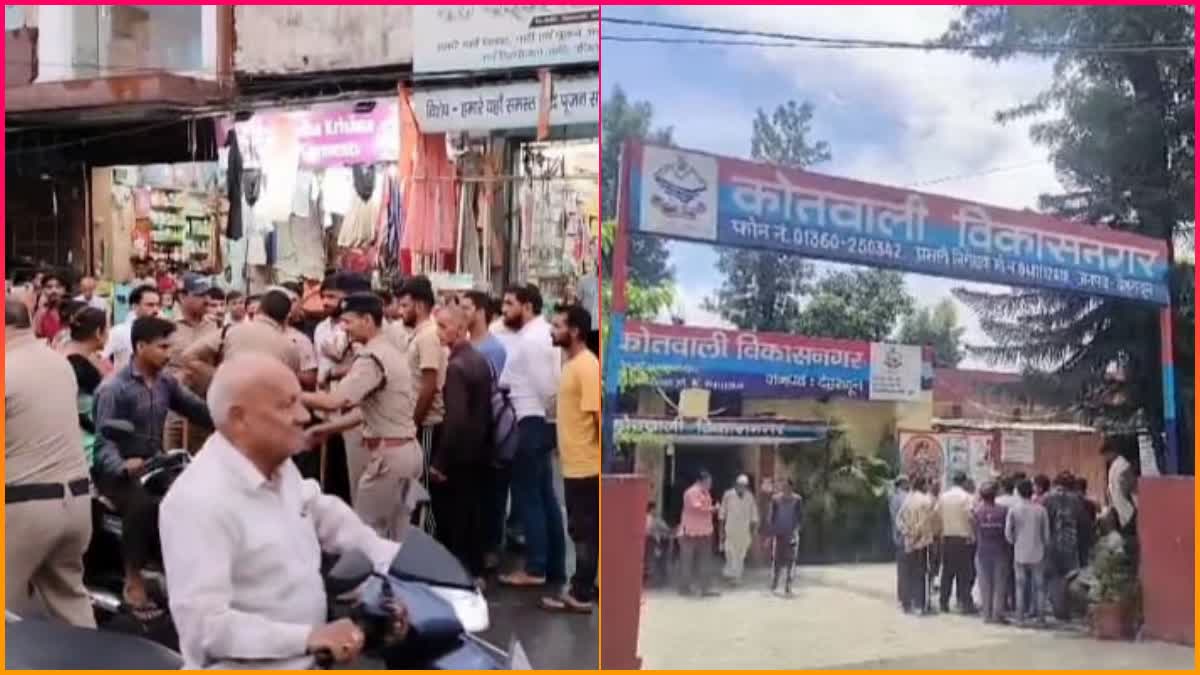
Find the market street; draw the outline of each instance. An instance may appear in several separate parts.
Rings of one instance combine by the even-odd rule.
[[[1038,630],[985,625],[976,618],[956,614],[922,617],[903,614],[895,608],[895,566],[887,564],[848,564],[800,568],[792,600],[769,594],[766,579],[756,575],[743,589],[727,591],[717,598],[686,598],[669,589],[647,593],[642,609],[639,649],[644,669],[801,669],[824,668],[920,669],[1099,669],[1103,668],[1192,669],[1195,649],[1160,643],[1097,641],[1074,629]]]

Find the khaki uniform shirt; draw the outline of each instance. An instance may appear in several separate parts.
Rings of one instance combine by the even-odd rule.
[[[87,477],[88,471],[78,419],[78,384],[68,361],[34,336],[33,330],[7,328],[5,342],[5,480],[6,484],[63,483]]]
[[[445,416],[445,407],[442,391],[444,387],[448,360],[448,349],[442,345],[437,333],[436,323],[431,319],[427,319],[424,323],[420,324],[414,329],[407,353],[413,378],[414,400],[419,391],[423,370],[437,369],[437,388],[431,405],[425,419],[421,421],[422,426],[441,424]]]
[[[299,373],[318,370],[318,362],[316,350],[314,344],[306,334],[292,326],[286,327],[286,334],[295,346],[298,352],[299,360]]]
[[[223,333],[219,331],[196,343],[185,352],[185,359],[198,358],[208,362],[217,364],[241,353],[256,352],[265,353],[277,358],[297,374],[301,371],[301,359],[299,350],[281,325],[268,317],[259,315],[253,320],[231,326]]]
[[[334,385],[334,394],[342,396],[361,408],[363,415],[363,438],[415,439],[417,430],[414,420],[415,390],[409,365],[403,353],[399,351],[385,335],[379,334],[358,351],[346,376]]]
[[[214,322],[204,319],[197,323],[192,323],[182,318],[174,321],[176,328],[169,339],[169,359],[167,371],[194,393],[203,397],[206,393],[209,382],[199,382],[184,369],[184,355],[191,346],[215,335],[220,333],[220,329]]]

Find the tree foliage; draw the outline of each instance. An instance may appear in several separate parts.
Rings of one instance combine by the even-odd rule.
[[[950,299],[944,299],[932,308],[923,307],[903,319],[897,339],[902,344],[932,346],[934,354],[934,366],[940,368],[956,368],[964,357],[962,342],[965,329],[959,325],[956,307]]]
[[[905,288],[903,274],[895,271],[871,268],[833,271],[822,276],[813,286],[810,297],[794,325],[793,331],[803,335],[850,340],[881,341],[888,339],[894,331],[898,320],[908,315],[913,309],[914,301]]]
[[[602,220],[616,219],[621,149],[626,140],[638,139],[661,144],[672,144],[672,127],[653,128],[653,106],[646,101],[632,102],[620,86],[615,86],[610,96],[603,102],[602,113],[601,176],[601,202]],[[670,283],[674,277],[674,270],[669,264],[669,253],[662,238],[639,236],[631,239],[629,265],[631,277],[651,288]],[[602,258],[604,277],[610,277],[612,271],[610,255]]]
[[[1179,242],[1194,239],[1194,52],[1074,50],[1057,52],[1052,85],[1033,99],[996,114],[1000,122],[1033,117],[1032,139],[1047,148],[1066,192],[1042,197],[1041,208],[1077,222],[1134,232],[1166,241],[1172,249]],[[1083,297],[1061,292],[1019,290],[1001,295],[958,291],[957,296],[981,315],[983,328],[997,345],[972,351],[995,362],[1051,367],[1063,383],[1074,388],[1082,408],[1096,418],[1126,421],[1140,417],[1157,430],[1163,415],[1157,308],[1117,299]],[[974,54],[999,61],[1013,57],[1017,43],[1084,45],[1194,43],[1194,8],[1182,5],[1144,6],[1080,6],[966,6],[941,39],[946,45],[991,44],[999,49]],[[1190,272],[1177,265],[1172,269],[1177,368],[1182,396],[1191,391],[1193,317],[1182,278]],[[1192,400],[1179,400],[1176,409],[1190,417]],[[1111,373],[1122,373],[1115,383]]]
[[[766,251],[726,249],[719,253],[718,270],[724,274],[724,281],[713,297],[705,300],[706,308],[717,313],[744,330],[767,331],[787,331],[793,329],[800,312],[800,296],[805,293],[813,272],[812,266],[795,256]],[[751,155],[753,159],[785,167],[806,167],[831,159],[831,151],[826,141],[810,141],[813,105],[789,101],[776,107],[770,115],[763,109],[758,109],[752,126]]]

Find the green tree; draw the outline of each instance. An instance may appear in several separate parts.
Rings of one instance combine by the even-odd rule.
[[[1066,192],[1042,197],[1041,208],[1073,221],[1133,232],[1165,241],[1173,252],[1176,244],[1194,237],[1194,51],[1068,49],[1056,53],[1053,83],[1035,98],[996,115],[999,122],[1033,117],[1032,139],[1047,148]],[[1059,380],[1076,391],[1081,407],[1096,419],[1128,422],[1139,419],[1159,430],[1163,409],[1157,309],[1128,301],[1045,291],[1023,290],[1000,294],[957,291],[958,297],[981,315],[981,324],[996,346],[972,350],[991,361],[1053,369]],[[1182,5],[1154,6],[966,6],[940,40],[948,45],[989,44],[997,48],[974,55],[999,61],[1014,57],[1017,44],[1082,45],[1194,44],[1194,7]],[[1172,263],[1176,373],[1181,380],[1176,408],[1182,417],[1191,418],[1194,364],[1190,342],[1195,320],[1183,279],[1191,268]],[[1116,384],[1107,375],[1115,364],[1125,376]],[[1190,443],[1191,419],[1185,419],[1180,438]]]
[[[923,307],[903,319],[897,340],[904,344],[933,346],[934,354],[934,366],[940,368],[956,368],[965,356],[961,340],[966,329],[959,326],[956,307],[951,299],[944,299],[931,309],[927,307]]]
[[[672,127],[654,129],[653,124],[653,107],[648,101],[631,102],[619,84],[613,88],[612,93],[603,103],[602,112],[601,175],[601,209],[603,222],[616,219],[621,150],[626,140],[641,140],[668,145],[672,144]],[[632,238],[630,246],[629,271],[630,277],[649,287],[656,287],[671,282],[675,273],[669,262],[670,255],[662,238],[640,236]],[[611,278],[612,269],[611,256],[604,254],[602,258],[604,278]]]
[[[911,312],[914,304],[913,298],[906,292],[903,274],[895,271],[874,268],[832,271],[821,277],[812,288],[811,296],[793,326],[793,331],[807,336],[852,340],[883,341],[895,331],[897,321]]]
[[[717,313],[743,330],[766,331],[790,331],[800,314],[800,298],[805,292],[813,273],[812,265],[795,256],[767,251],[725,249],[719,252],[718,270],[724,274],[724,281],[713,297],[705,300],[706,309]],[[806,167],[831,159],[830,146],[824,141],[811,142],[813,106],[807,102],[789,101],[776,107],[770,115],[763,109],[758,109],[752,126],[751,157],[756,160],[786,167]]]

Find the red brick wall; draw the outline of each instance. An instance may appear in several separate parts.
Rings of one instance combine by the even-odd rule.
[[[601,638],[600,668],[611,670],[641,669],[637,651],[642,589],[645,534],[645,518],[648,495],[648,483],[644,477],[636,475],[605,475],[602,479],[601,552],[601,570],[603,593],[603,610],[600,616]]]
[[[1138,488],[1140,564],[1145,620],[1142,633],[1148,638],[1190,645],[1194,645],[1195,617],[1195,552],[1194,481],[1193,477],[1141,477]]]

